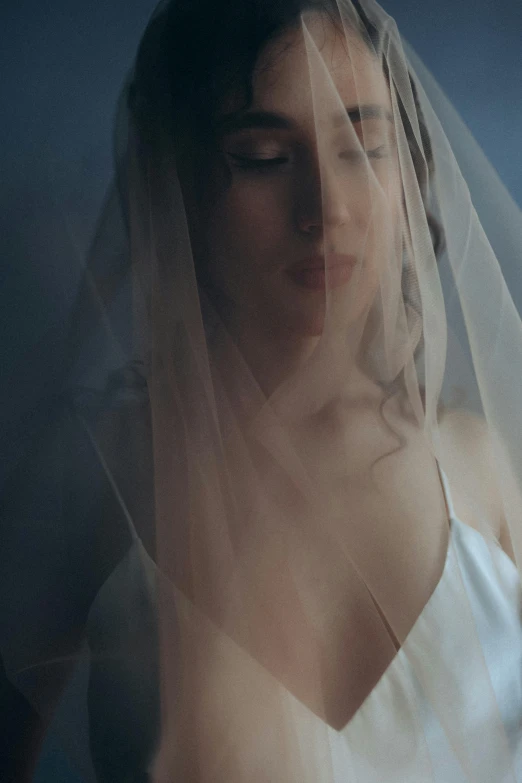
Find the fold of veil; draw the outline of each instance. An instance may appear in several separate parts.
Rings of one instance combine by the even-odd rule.
[[[87,394],[73,412],[91,453],[80,464],[88,486],[95,470],[106,496],[90,557],[101,562],[99,583],[86,587],[84,621],[91,672],[86,696],[90,712],[90,743],[83,775],[118,780],[104,756],[128,753],[129,763],[156,781],[333,781],[339,752],[353,780],[437,780],[424,734],[422,710],[414,688],[393,694],[407,730],[380,746],[380,757],[356,720],[367,703],[354,678],[345,713],[331,710],[332,691],[343,687],[326,639],[324,607],[307,578],[319,559],[329,561],[333,580],[355,596],[349,617],[365,617],[356,639],[346,634],[350,665],[360,672],[375,665],[374,686],[401,647],[397,667],[408,670],[430,704],[467,781],[518,780],[514,752],[500,716],[464,580],[452,580],[452,608],[467,641],[489,719],[482,736],[455,719],[462,660],[454,670],[439,650],[417,651],[406,640],[429,595],[423,595],[419,575],[431,571],[434,589],[443,567],[437,542],[452,546],[437,515],[436,493],[419,498],[416,475],[395,465],[413,444],[467,494],[475,526],[493,550],[497,533],[487,507],[473,500],[477,474],[455,454],[452,422],[474,433],[467,448],[484,450],[480,463],[506,524],[516,566],[522,562],[522,420],[518,395],[522,376],[522,325],[501,271],[509,263],[522,287],[522,217],[468,132],[421,63],[402,42],[392,19],[372,0],[325,3],[335,26],[338,48],[332,51],[311,3],[292,20],[293,1],[286,4],[294,29],[292,42],[277,38],[256,77],[277,87],[278,67],[289,56],[314,125],[317,182],[292,191],[296,204],[318,181],[319,208],[326,216],[331,187],[343,191],[357,218],[349,232],[321,220],[325,286],[298,290],[299,316],[318,323],[303,357],[272,384],[252,368],[227,300],[212,278],[203,222],[197,222],[217,130],[215,101],[257,39],[269,38],[273,2],[248,21],[233,2],[161,4],[147,30],[118,118],[118,181],[87,265],[86,282],[73,317],[71,359],[76,380],[85,370],[85,346],[101,322],[111,341],[125,343],[127,327],[113,321],[116,292],[131,281],[133,356],[125,371],[115,374],[101,399]],[[47,694],[54,679],[65,682],[82,646],[57,633],[24,634],[19,625],[1,643],[7,673],[38,711],[51,715],[56,698]],[[318,658],[303,645],[299,667],[310,675],[301,691],[284,656],[290,628],[297,635],[310,628]],[[248,30],[240,57],[218,60],[207,34],[228,25],[231,47]],[[377,444],[367,446],[364,432],[365,410],[381,429]],[[147,761],[133,755],[143,724],[151,735]],[[348,283],[339,285],[339,254],[346,254],[353,268]],[[354,104],[347,115],[342,75],[347,66]],[[103,537],[117,528],[121,542],[108,555]],[[119,683],[119,697],[98,709],[113,682]],[[367,110],[367,96],[374,98],[384,111]],[[438,634],[456,624],[440,616]],[[122,517],[120,526],[106,525],[107,515]],[[337,115],[335,138],[327,121]],[[300,257],[279,260],[284,269]],[[265,317],[275,325],[276,306]],[[266,237],[251,235],[253,248]],[[300,268],[301,281],[315,279]],[[433,656],[428,676],[424,656]],[[487,739],[488,759],[479,753]]]

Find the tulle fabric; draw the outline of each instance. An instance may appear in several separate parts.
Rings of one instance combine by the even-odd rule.
[[[398,649],[439,722],[467,780],[484,781],[494,768],[503,782],[522,779],[503,724],[464,581],[453,578],[453,611],[468,647],[454,666],[428,649],[434,667],[425,667],[405,642],[443,574],[451,542],[439,471],[444,471],[465,493],[474,525],[494,551],[498,546],[493,506],[507,523],[504,539],[521,562],[522,423],[519,394],[522,371],[522,328],[501,268],[509,263],[514,287],[522,269],[522,218],[476,144],[417,57],[403,44],[392,19],[372,0],[337,0],[334,46],[328,20],[309,9],[300,16],[289,39],[275,38],[256,71],[259,81],[288,77],[290,56],[298,104],[313,122],[314,158],[288,198],[320,200],[306,209],[321,213],[319,237],[282,262],[286,266],[320,247],[324,260],[325,290],[311,293],[301,310],[321,324],[306,355],[271,386],[253,372],[227,305],[200,271],[192,176],[187,174],[188,151],[177,149],[166,116],[176,109],[161,63],[169,26],[184,21],[175,4],[158,8],[144,43],[119,116],[118,187],[105,212],[72,321],[72,377],[101,374],[88,339],[99,325],[125,356],[129,329],[114,317],[116,292],[131,279],[133,362],[103,397],[76,405],[72,415],[89,454],[79,467],[87,486],[102,486],[105,501],[81,516],[87,526],[93,514],[100,514],[100,535],[89,556],[100,563],[98,581],[81,593],[81,628],[70,643],[35,617],[12,622],[0,648],[9,677],[43,716],[54,714],[57,695],[81,660],[89,660],[90,674],[78,690],[91,736],[81,751],[67,743],[86,780],[118,780],[126,764],[136,780],[240,783],[244,781],[335,783],[333,737],[347,737],[345,780],[367,782],[386,764],[388,780],[436,781],[425,733],[425,717],[415,689],[398,692],[392,706],[401,717],[402,733],[375,759],[361,737],[346,729],[395,659]],[[471,735],[470,724],[458,721],[459,679],[465,660],[473,662],[487,723]],[[60,543],[78,535],[73,525],[44,534],[49,546],[40,563],[48,595],[54,599],[52,569],[65,567]],[[15,544],[21,560],[11,563],[13,584],[34,557],[27,545]],[[354,269],[347,284],[337,282],[339,254],[351,255]],[[476,499],[477,463],[487,480],[491,507]],[[121,542],[106,559],[103,529]],[[485,768],[480,757],[480,737],[495,751]],[[470,466],[455,445],[464,426]],[[335,201],[348,204],[346,216],[331,218]],[[326,614],[328,590],[344,599]],[[377,425],[381,435],[369,444],[365,432]],[[344,73],[352,103],[346,113]],[[204,154],[194,167],[206,171]],[[266,239],[252,234],[252,247]],[[338,644],[328,641],[334,627]]]

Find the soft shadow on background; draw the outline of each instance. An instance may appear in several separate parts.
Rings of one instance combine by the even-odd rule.
[[[20,421],[52,387],[58,373],[65,319],[75,292],[98,213],[111,178],[111,137],[115,102],[154,2],[149,0],[121,0],[37,3],[33,0],[5,0],[0,11],[0,29],[4,32],[0,56],[1,70],[0,99],[3,110],[3,141],[0,147],[0,256],[3,262],[0,309],[2,321],[2,365],[1,424],[8,429]],[[519,93],[522,80],[522,4],[517,0],[494,3],[484,0],[382,0],[387,11],[396,18],[399,28],[429,67],[462,116],[518,204],[522,207],[522,100]],[[80,783],[53,735],[47,741],[34,783]],[[9,442],[2,438],[1,454],[4,471],[10,463]],[[522,291],[514,294],[522,302]]]

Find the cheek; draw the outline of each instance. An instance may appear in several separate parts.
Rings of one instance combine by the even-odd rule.
[[[402,271],[402,193],[396,171],[392,163],[388,161],[376,163],[365,179],[360,179],[354,206],[356,213],[356,249],[362,260],[360,276],[356,278],[349,294],[349,307],[354,318],[364,314],[374,301],[376,295],[399,291]]]
[[[281,241],[288,228],[290,217],[285,189],[272,183],[255,182],[233,182],[226,193],[222,194],[209,214],[207,229],[210,251],[229,258],[240,257],[244,264],[254,260],[262,252],[263,248],[274,250]]]
[[[225,208],[232,222],[248,227],[259,226],[260,229],[272,223],[276,224],[284,223],[287,213],[288,201],[285,184],[274,179],[259,174],[259,178],[248,181],[239,181],[233,184]]]
[[[401,230],[402,200],[402,189],[397,169],[393,161],[385,161],[375,167],[373,180],[368,199],[368,213],[371,217],[371,230],[381,245],[390,251],[395,247],[398,234]]]

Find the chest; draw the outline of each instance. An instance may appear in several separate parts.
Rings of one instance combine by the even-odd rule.
[[[412,427],[388,427],[363,411],[358,419],[327,421],[294,433],[292,441],[297,476],[302,475],[301,503],[281,502],[287,512],[280,517],[280,527],[272,521],[271,534],[265,537],[257,531],[251,557],[256,566],[248,571],[259,574],[252,611],[258,627],[254,656],[302,702],[336,728],[345,725],[383,674],[432,593],[440,577],[445,560],[448,537],[447,513],[436,463],[421,437]]]

